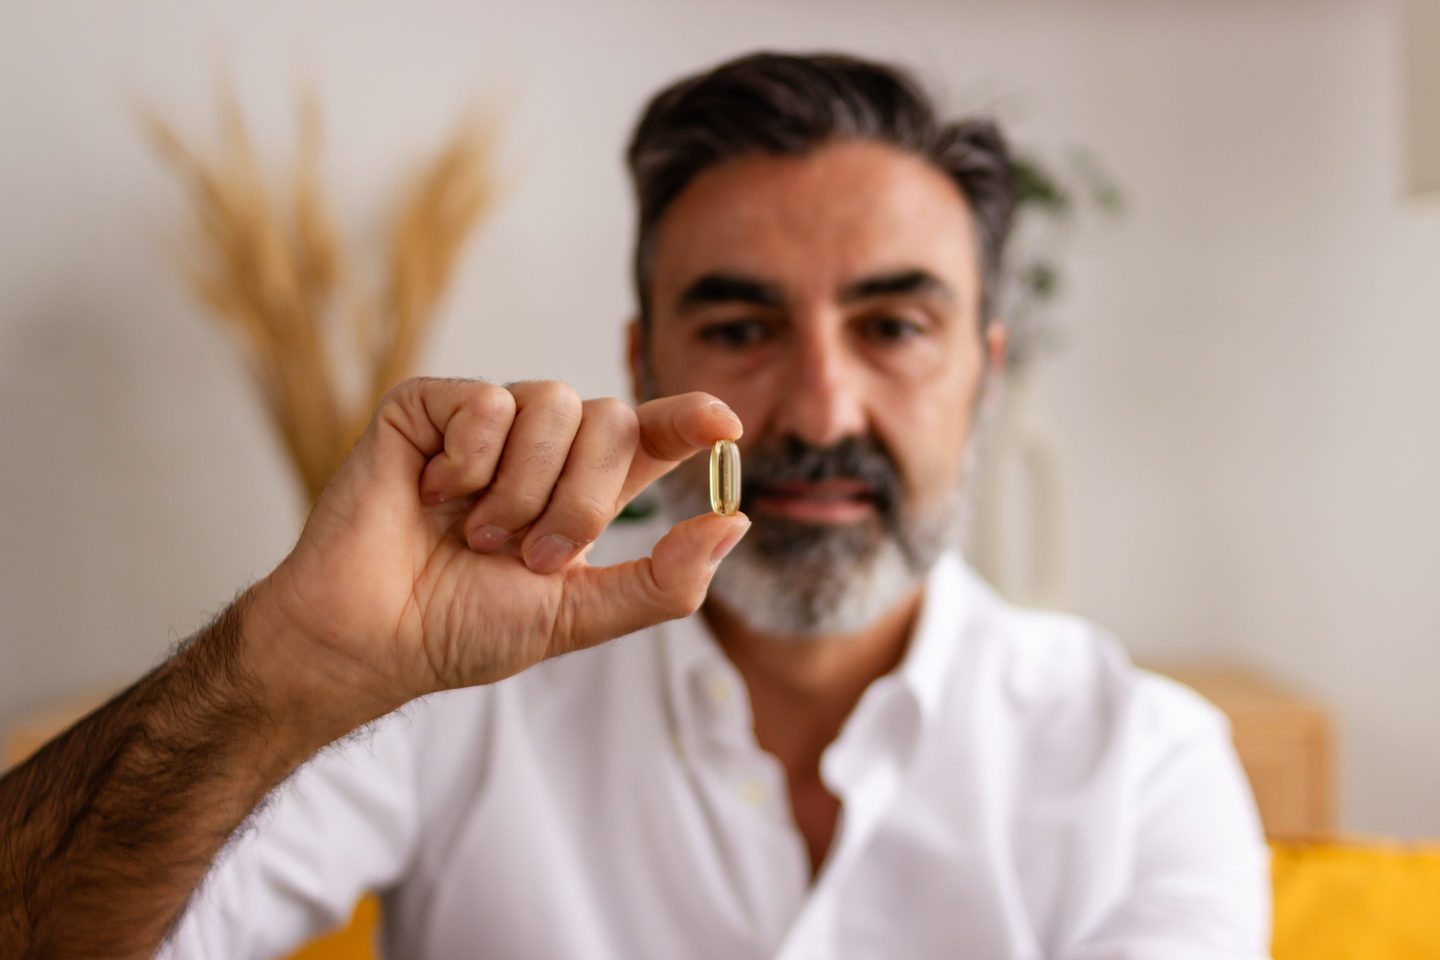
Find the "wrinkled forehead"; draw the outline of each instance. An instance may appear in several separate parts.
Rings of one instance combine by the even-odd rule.
[[[656,232],[651,284],[657,314],[673,311],[680,293],[698,278],[715,272],[760,278],[778,286],[794,299],[833,297],[858,277],[887,271],[924,270],[942,278],[967,303],[978,304],[980,271],[974,225],[962,193],[945,174],[923,159],[875,142],[829,145],[802,156],[747,155],[706,170],[687,186],[661,219]]]

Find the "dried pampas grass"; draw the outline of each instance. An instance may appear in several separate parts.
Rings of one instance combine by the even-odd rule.
[[[151,114],[143,122],[156,152],[183,178],[199,229],[199,244],[186,269],[197,295],[237,334],[270,418],[294,464],[309,503],[313,503],[363,430],[384,392],[411,373],[465,241],[494,198],[491,127],[473,121],[463,125],[413,183],[398,207],[387,251],[388,277],[366,297],[358,294],[321,181],[321,123],[314,96],[303,97],[299,114],[299,149],[287,191],[268,188],[236,98],[227,90],[221,97],[221,151],[212,161],[201,157],[168,124]]]

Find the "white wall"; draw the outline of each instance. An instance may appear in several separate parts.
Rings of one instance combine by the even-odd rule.
[[[142,670],[288,551],[302,517],[289,477],[226,340],[187,297],[172,266],[184,218],[176,187],[138,137],[131,109],[148,102],[193,132],[209,131],[214,76],[227,64],[274,159],[284,159],[298,78],[312,76],[327,106],[334,190],[357,232],[374,227],[391,189],[469,101],[505,102],[512,189],[470,253],[430,355],[431,373],[566,378],[588,395],[624,392],[620,354],[631,212],[618,154],[643,96],[676,75],[749,47],[841,47],[909,60],[956,104],[998,105],[1022,143],[1055,149],[1082,142],[1102,155],[1127,188],[1131,210],[1122,223],[1086,231],[1072,267],[1068,349],[1046,364],[1042,386],[1067,463],[1074,607],[1111,627],[1142,657],[1229,657],[1261,665],[1334,704],[1342,735],[1346,825],[1355,830],[1440,834],[1440,697],[1440,526],[1436,359],[1440,354],[1440,222],[1401,202],[1395,16],[1391,3],[1288,0],[1257,4],[1118,0],[1084,3],[474,3],[53,3],[10,8],[0,39],[0,356],[0,724],[51,699]]]

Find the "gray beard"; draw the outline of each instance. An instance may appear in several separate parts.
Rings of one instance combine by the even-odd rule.
[[[970,523],[971,501],[963,484],[921,511],[900,508],[893,528],[883,524],[878,515],[850,524],[807,523],[764,515],[751,515],[752,527],[715,572],[708,594],[754,630],[804,642],[857,632],[875,623],[909,595],[944,551],[960,546]],[[662,510],[672,522],[709,512],[708,476],[695,474],[703,453],[661,478],[655,486]],[[978,445],[978,430],[967,445],[963,476],[970,476]]]

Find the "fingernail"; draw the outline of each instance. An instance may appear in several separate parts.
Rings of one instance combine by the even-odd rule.
[[[539,573],[551,573],[558,569],[568,560],[575,550],[575,544],[563,536],[552,534],[541,537],[532,543],[526,555],[526,562],[532,571]]]
[[[732,531],[717,545],[712,554],[710,561],[712,567],[716,565],[727,556],[749,528],[750,524],[748,519],[744,525]]]
[[[740,424],[741,422],[737,414],[726,404],[718,400],[712,400],[706,405],[710,408]]]
[[[489,552],[504,544],[510,535],[508,531],[493,525],[482,525],[470,533],[468,537],[468,542],[471,548],[479,552]]]

